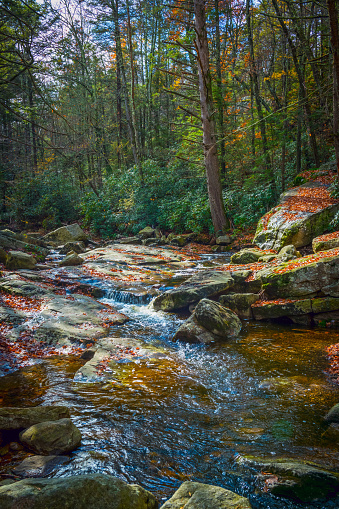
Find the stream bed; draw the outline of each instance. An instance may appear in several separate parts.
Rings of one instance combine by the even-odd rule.
[[[0,378],[0,406],[68,405],[72,419],[83,435],[82,446],[71,455],[71,461],[58,469],[52,476],[57,477],[96,472],[109,473],[131,483],[137,483],[156,495],[161,504],[168,499],[183,481],[192,480],[222,486],[250,498],[253,508],[337,508],[339,504],[334,500],[316,502],[304,505],[264,493],[255,476],[240,470],[235,461],[241,453],[274,458],[285,457],[314,461],[327,468],[339,471],[338,437],[333,437],[323,424],[323,417],[338,400],[338,389],[325,377],[328,366],[326,347],[339,341],[339,334],[334,331],[246,321],[238,338],[211,345],[192,345],[171,342],[171,337],[186,316],[172,313],[155,312],[144,299],[117,290],[111,284],[83,277],[83,281],[101,286],[107,292],[101,300],[131,318],[126,324],[111,327],[110,336],[139,339],[162,349],[164,357],[122,364],[118,380],[105,384],[80,384],[73,381],[74,374],[84,362],[72,356],[48,359]],[[176,273],[168,284],[177,284],[194,270]],[[1,462],[1,470],[8,468],[10,460],[4,456]],[[223,258],[216,256],[205,263],[223,263]],[[18,452],[16,460],[22,459],[22,452]]]

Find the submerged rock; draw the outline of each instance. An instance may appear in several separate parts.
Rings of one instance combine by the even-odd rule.
[[[339,403],[332,407],[325,417],[325,421],[329,423],[339,423]]]
[[[318,182],[309,182],[299,187],[291,189],[281,195],[280,204],[263,216],[259,222],[253,242],[260,247],[264,249],[272,249],[279,250],[284,246],[292,244],[297,248],[310,244],[313,238],[318,236],[327,230],[329,224],[339,209],[338,201],[330,197],[327,187]],[[305,202],[308,202],[308,206],[305,206]]]
[[[191,304],[205,298],[218,295],[226,291],[234,285],[234,280],[229,272],[219,272],[210,270],[195,275],[178,287],[167,291],[155,298],[152,303],[155,310],[172,311],[187,307]]]
[[[87,236],[77,223],[66,226],[64,226],[53,231],[44,236],[43,239],[46,242],[51,242],[57,245],[63,245],[68,242],[85,241],[87,240]]]
[[[13,473],[18,476],[25,478],[40,477],[44,477],[49,475],[53,472],[60,466],[70,461],[70,456],[63,456],[49,455],[47,456],[37,455],[26,457],[19,465],[18,465],[12,469]]]
[[[70,418],[65,418],[54,421],[41,422],[30,427],[20,433],[20,439],[23,444],[38,454],[45,454],[49,455],[53,454],[66,454],[71,452],[79,446],[81,442],[81,432],[73,423]]]
[[[13,430],[27,428],[35,424],[47,421],[55,421],[60,419],[69,418],[70,415],[69,410],[66,406],[40,406],[24,408],[12,407],[6,407],[0,408],[0,430]]]
[[[305,502],[320,498],[325,498],[335,496],[339,490],[339,474],[328,470],[319,465],[312,462],[304,461],[300,461],[290,458],[271,459],[248,456],[238,456],[237,461],[240,465],[252,467],[258,470],[263,470],[282,477],[270,489],[271,493]]]
[[[21,507],[27,509],[64,509],[68,508],[77,509],[158,509],[158,504],[154,496],[149,492],[137,485],[130,485],[119,479],[108,475],[100,474],[89,474],[53,479],[36,479],[22,480],[0,488],[0,508],[5,509],[17,509]]]
[[[196,482],[185,481],[174,494],[166,503],[162,505],[160,509],[251,509],[251,505],[248,499],[241,496],[233,492],[220,487]]]

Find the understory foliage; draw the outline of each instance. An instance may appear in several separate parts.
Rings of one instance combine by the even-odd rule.
[[[212,231],[203,154],[193,8],[196,1],[171,0],[164,4],[157,0],[115,0],[36,1],[2,0],[0,9],[0,221],[19,228],[41,226],[47,229],[78,220],[104,236],[134,232],[146,225],[153,225],[164,231]],[[332,46],[327,4],[321,0],[259,0],[218,0],[205,3],[217,149],[226,214],[235,227],[245,227],[254,223],[277,202],[280,193],[290,186],[302,183],[301,172],[315,169],[334,156],[333,137]]]

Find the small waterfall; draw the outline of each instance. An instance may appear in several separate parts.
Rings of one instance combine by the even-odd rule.
[[[106,294],[105,298],[113,300],[117,302],[128,304],[135,304],[144,305],[149,303],[153,299],[154,295],[149,294],[145,293],[134,293],[133,291],[123,290],[109,290]]]

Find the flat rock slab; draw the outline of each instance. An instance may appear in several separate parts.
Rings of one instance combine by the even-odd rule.
[[[329,223],[339,209],[339,205],[338,200],[331,198],[328,190],[328,186],[324,185],[319,182],[309,182],[299,187],[294,188],[281,195],[280,204],[263,216],[259,222],[253,243],[264,249],[274,249],[279,251],[282,247],[292,244],[296,247],[300,247],[305,246],[311,243],[312,239],[320,235],[327,230]]]
[[[18,465],[12,469],[13,474],[24,478],[45,477],[56,471],[60,466],[70,461],[70,456],[63,456],[49,455],[47,456],[37,455],[26,457],[19,465]]]
[[[152,303],[155,310],[172,311],[184,308],[202,299],[218,295],[225,292],[235,284],[230,272],[221,272],[210,270],[196,274],[184,283],[176,288],[167,291],[155,298]]]
[[[69,418],[70,415],[68,407],[64,406],[38,406],[36,407],[21,408],[15,407],[4,407],[0,408],[0,429],[5,430],[13,430],[27,428],[33,425],[41,422]]]
[[[125,509],[158,509],[158,504],[154,496],[149,492],[137,485],[130,485],[119,479],[108,475],[100,474],[91,474],[53,479],[36,479],[22,480],[0,488],[0,509],[16,509],[20,508],[31,509]]]
[[[326,251],[335,248],[339,247],[339,231],[337,231],[332,233],[324,235],[317,237],[312,240],[312,246],[314,253],[316,253],[320,251]]]
[[[19,276],[20,275],[12,274],[0,279],[0,290],[6,293],[17,296],[29,297],[34,298],[41,298],[44,296],[52,293],[50,289],[45,288],[31,281],[27,281]]]
[[[162,505],[160,509],[251,509],[251,505],[248,499],[233,492],[217,486],[188,481],[183,483],[175,493],[166,503]]]
[[[162,349],[151,346],[133,338],[119,338],[111,337],[98,341],[95,348],[92,352],[92,358],[83,366],[78,370],[74,378],[74,382],[88,383],[103,383],[119,375],[119,366],[131,362],[137,362],[162,357],[166,357]],[[109,369],[107,372],[105,369],[106,365]]]

